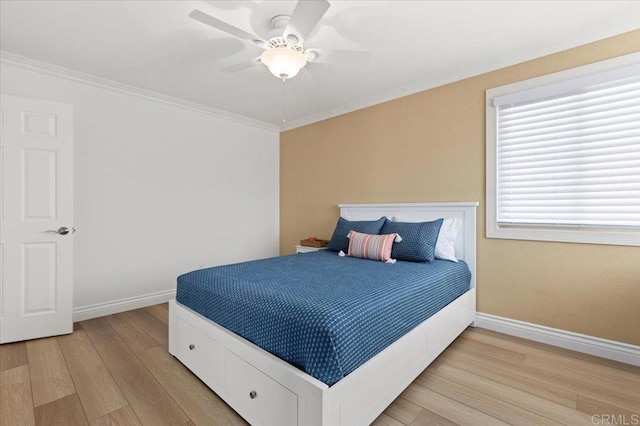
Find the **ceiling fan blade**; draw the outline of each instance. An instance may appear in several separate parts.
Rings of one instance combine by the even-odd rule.
[[[264,40],[257,36],[247,32],[209,15],[197,9],[195,9],[188,15],[193,19],[215,28],[222,31],[239,38],[251,41],[260,47],[265,48],[267,44]]]
[[[331,4],[326,0],[299,0],[292,14],[284,33],[285,38],[290,35],[294,35],[298,38],[299,42],[303,42],[316,26],[329,8]]]
[[[297,76],[297,81],[315,84],[315,81],[308,69],[304,66],[299,72]],[[293,80],[296,80],[295,76]]]
[[[309,62],[342,65],[363,65],[368,64],[371,60],[373,53],[369,51],[348,50],[332,49],[308,49],[317,56]]]
[[[260,64],[259,57],[251,60],[247,60],[228,66],[219,69],[219,71],[226,73],[233,73],[237,72],[244,71],[253,67]]]

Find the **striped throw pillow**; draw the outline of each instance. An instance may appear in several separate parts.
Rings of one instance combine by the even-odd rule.
[[[348,256],[366,259],[377,260],[392,263],[396,262],[391,257],[391,252],[394,241],[398,234],[377,235],[365,234],[354,231],[350,231],[348,235],[349,241]]]

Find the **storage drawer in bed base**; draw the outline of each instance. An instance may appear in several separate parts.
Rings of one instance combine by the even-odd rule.
[[[252,425],[368,425],[469,325],[475,320],[475,289],[471,289],[386,349],[330,388],[325,384],[290,365],[251,343],[174,301],[170,301],[169,351],[194,373]]]

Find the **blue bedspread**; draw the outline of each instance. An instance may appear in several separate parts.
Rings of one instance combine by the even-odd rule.
[[[430,264],[405,262],[399,261],[395,264],[338,256],[335,252],[320,251],[311,253],[286,256],[198,270],[178,276],[177,301],[248,340],[329,385],[337,382],[469,289],[471,274],[466,264],[437,260]]]

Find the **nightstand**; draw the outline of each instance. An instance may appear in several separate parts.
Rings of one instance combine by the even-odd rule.
[[[296,254],[313,252],[326,249],[327,248],[310,247],[308,246],[296,245]]]

